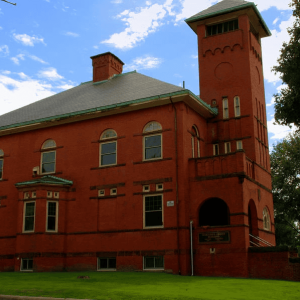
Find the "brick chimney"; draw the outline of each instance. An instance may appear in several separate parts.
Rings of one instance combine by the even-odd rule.
[[[124,64],[118,57],[113,54],[109,52],[107,52],[102,54],[96,55],[91,57],[92,61],[93,71],[93,82],[96,82],[110,79],[113,75],[122,73],[122,69]]]

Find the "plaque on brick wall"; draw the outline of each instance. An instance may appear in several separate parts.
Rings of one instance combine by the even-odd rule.
[[[205,232],[199,233],[199,243],[223,243],[230,242],[230,231],[215,231],[213,232]]]

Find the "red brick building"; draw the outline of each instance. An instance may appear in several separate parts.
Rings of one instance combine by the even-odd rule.
[[[200,98],[188,90],[133,72],[122,74],[123,62],[110,52],[92,57],[94,80],[1,116],[0,121],[0,211],[0,271],[125,270],[156,270],[180,274],[300,279],[299,265],[291,258],[294,254],[283,249],[258,251],[258,246],[275,246],[274,223],[262,63],[261,38],[271,35],[254,3],[240,0],[225,0],[190,18],[186,22],[198,36],[200,81]]]

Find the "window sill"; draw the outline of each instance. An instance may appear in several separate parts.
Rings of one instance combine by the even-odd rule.
[[[164,228],[163,224],[162,226],[153,226],[149,227],[151,226],[147,227],[143,227],[144,230],[148,230],[149,229],[150,230],[155,229],[159,229]]]
[[[163,272],[166,270],[162,269],[143,269],[144,272]]]
[[[20,270],[20,272],[33,272],[33,270]]]
[[[115,272],[118,270],[114,269],[97,269],[98,272]]]
[[[97,170],[111,168],[117,167],[126,166],[126,163],[122,164],[109,165],[105,166],[107,165],[103,166],[95,167],[91,168],[91,170]]]
[[[138,162],[133,162],[134,166],[136,164],[141,164],[155,162],[159,162],[163,161],[172,160],[172,158],[170,157],[168,158],[160,158],[158,159],[146,160]]]

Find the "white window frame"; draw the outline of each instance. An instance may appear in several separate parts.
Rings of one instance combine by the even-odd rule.
[[[155,194],[153,195],[144,195],[143,198],[143,229],[163,228],[164,228],[164,205],[163,194]],[[162,214],[162,225],[154,226],[146,226],[146,209],[145,204],[147,196],[148,197],[154,197],[157,196],[161,196],[162,206],[161,212]]]
[[[31,233],[35,231],[35,221],[36,217],[35,219],[36,211],[36,201],[26,201],[25,203],[24,201],[23,212],[23,233]],[[34,203],[34,213],[33,217],[34,219],[33,226],[33,230],[25,230],[25,223],[26,205],[30,203]]]
[[[150,192],[150,185],[143,185],[143,192]]]
[[[237,95],[235,98],[234,96],[234,105],[235,113],[235,117],[237,117],[241,116],[241,110],[240,103],[240,99]]]
[[[20,271],[25,272],[33,272],[33,266],[32,267],[32,269],[28,269],[27,267],[27,269],[23,269],[23,261],[26,260],[32,260],[32,265],[33,265],[33,258],[21,258]]]
[[[163,157],[163,141],[162,134],[150,134],[143,137],[143,161],[148,161],[162,159]],[[154,136],[160,136],[161,138],[160,153],[160,157],[150,158],[146,158],[146,146],[145,148],[146,142],[146,138],[152,137]]]
[[[225,142],[224,145],[225,154],[231,153],[231,143],[229,142]]]
[[[116,188],[111,188],[110,191],[110,195],[117,195],[117,188],[115,187]]]
[[[107,260],[111,259],[115,259],[117,264],[117,260],[116,257],[97,257],[97,271],[105,272],[106,271],[115,271],[118,269],[114,268],[100,268],[100,259],[107,259]],[[107,263],[108,265],[108,262]]]
[[[58,232],[58,216],[59,208],[58,210],[59,202],[57,201],[47,201],[46,214],[46,232]],[[55,222],[55,230],[49,230],[48,227],[48,220],[49,216],[48,213],[49,203],[56,203],[56,207]]]
[[[47,191],[47,198],[52,198],[53,196],[53,192],[51,191]]]
[[[223,98],[223,119],[228,119],[229,117],[229,107],[228,98]]]
[[[264,207],[263,212],[263,229],[269,231],[271,231],[271,224],[270,215],[269,211],[267,207]]]
[[[36,191],[32,191],[32,197],[31,195],[32,199],[34,199],[36,198]]]
[[[55,199],[59,199],[59,192],[58,191],[54,191],[53,194],[54,194],[53,197]]]
[[[98,190],[98,197],[104,197],[105,195],[105,189],[100,189],[102,190]]]
[[[42,149],[40,165],[40,168],[41,174],[52,174],[56,172],[56,152],[55,147],[56,149],[56,144],[54,140],[50,139],[47,139],[43,144],[41,149]],[[48,153],[52,153],[50,152],[54,152],[54,161],[50,163],[54,163],[54,171],[48,172],[43,172],[43,156]],[[50,142],[52,142],[52,145],[48,146],[46,144]],[[52,150],[46,151],[44,150],[49,149],[48,148]]]
[[[100,139],[99,154],[99,166],[102,167],[112,166],[117,165],[117,156],[118,150],[117,135],[116,131],[112,129],[106,129],[101,135]],[[115,153],[113,152],[109,154],[115,154],[115,163],[109,164],[102,164],[102,146],[106,144],[113,144],[111,143],[115,143],[116,148]],[[111,130],[114,134],[113,136],[103,137],[106,135],[104,134]],[[108,140],[106,143],[105,140]]]
[[[99,159],[100,167],[104,167],[109,166],[117,165],[117,152],[118,148],[117,150],[118,144],[117,146],[117,141],[113,140],[112,141],[104,142],[103,141],[100,145],[100,157]],[[111,143],[115,143],[116,147],[116,151],[115,153],[113,152],[109,154],[115,154],[116,160],[115,158],[115,163],[109,164],[102,164],[102,146],[106,144],[113,144]]]
[[[219,155],[220,151],[219,153],[219,144],[213,144],[213,155],[215,156]],[[217,148],[217,152],[216,150]]]
[[[156,191],[162,191],[164,188],[163,183],[157,183],[156,186]]]
[[[164,256],[159,256],[151,255],[149,256],[143,256],[143,270],[148,271],[161,271],[165,269],[165,263]],[[146,268],[145,264],[145,260],[148,258],[153,258],[154,260],[154,268]],[[155,264],[155,258],[157,258],[158,257],[162,257],[163,259],[163,267],[157,267],[156,269]]]
[[[236,147],[237,151],[242,150],[243,150],[243,144],[242,140],[240,140],[236,142]]]

